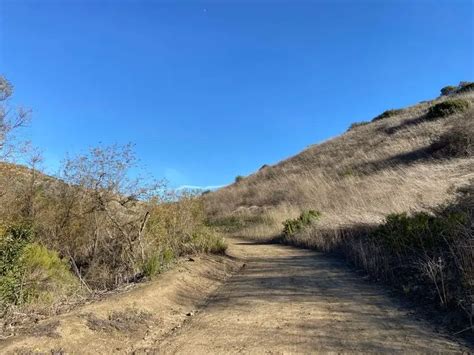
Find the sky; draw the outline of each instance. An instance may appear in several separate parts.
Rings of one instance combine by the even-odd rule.
[[[297,153],[310,145],[343,133],[352,122],[369,120],[386,109],[397,108],[435,97],[443,86],[464,81],[474,81],[474,1],[437,1],[433,0],[365,1],[186,1],[0,0],[0,72],[16,87],[12,102],[31,108],[33,121],[26,134],[44,153],[46,169],[53,172],[67,153],[74,155],[98,144],[135,143],[137,154],[146,170],[158,178],[166,178],[171,186],[218,186],[231,183],[237,175],[250,174],[264,164],[272,164]]]

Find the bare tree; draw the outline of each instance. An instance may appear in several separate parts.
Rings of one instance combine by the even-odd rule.
[[[164,186],[161,182],[146,183],[145,179],[129,177],[136,163],[132,145],[115,146],[93,148],[88,153],[64,160],[60,178],[61,182],[55,192],[56,207],[54,217],[44,216],[38,219],[52,221],[43,225],[46,230],[42,234],[49,239],[45,243],[50,243],[52,238],[56,241],[54,247],[64,255],[68,255],[80,275],[95,288],[111,288],[134,277],[140,270],[145,258],[145,233],[150,214],[150,199],[159,195]]]
[[[20,107],[16,108],[9,107],[9,100],[13,93],[13,87],[9,81],[4,77],[0,75],[0,160],[6,160],[16,151],[17,151],[20,145],[14,134],[16,130],[26,125],[30,119],[30,111]]]

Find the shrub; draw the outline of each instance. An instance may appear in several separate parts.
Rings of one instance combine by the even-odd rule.
[[[160,256],[158,253],[155,253],[149,257],[148,258],[144,263],[142,267],[142,271],[144,276],[147,277],[151,277],[157,274],[161,271],[161,267]]]
[[[395,116],[403,112],[405,110],[401,109],[392,109],[386,111],[372,119],[372,122],[378,121],[384,119]]]
[[[194,252],[200,252],[218,254],[224,254],[227,248],[227,245],[223,237],[211,229],[206,227],[204,227],[194,233],[192,239],[191,247]]]
[[[29,228],[21,226],[7,227],[0,237],[0,307],[3,308],[11,304],[16,304],[21,303],[22,300],[20,296],[21,280],[22,271],[20,261],[23,251],[32,238],[32,234]]]
[[[469,107],[469,102],[465,100],[461,99],[450,99],[437,104],[431,107],[430,108],[427,114],[427,119],[435,119],[445,117],[451,115],[455,113],[462,112],[466,111]]]
[[[442,96],[446,96],[455,93],[457,91],[458,87],[454,86],[444,86],[440,91]]]
[[[456,93],[463,93],[467,92],[474,91],[474,83],[470,82],[468,82],[461,85],[460,83],[460,87],[457,89]]]
[[[437,299],[442,307],[458,307],[462,304],[469,313],[469,294],[468,296],[470,274],[472,269],[472,259],[466,263],[468,252],[466,247],[469,243],[468,230],[471,230],[472,217],[467,210],[456,208],[447,208],[434,214],[420,212],[409,216],[405,213],[399,214],[393,214],[386,217],[386,221],[369,234],[368,243],[384,254],[383,260],[380,264],[384,275],[403,288],[406,293],[423,293],[423,297],[427,297],[433,300]]]
[[[143,275],[150,278],[158,274],[164,270],[168,268],[168,267],[176,258],[175,254],[172,249],[166,248],[160,252],[156,252],[149,256],[143,265],[142,268]]]
[[[299,217],[295,219],[289,219],[283,222],[284,229],[283,230],[283,234],[288,237],[293,235],[307,226],[311,225],[314,221],[320,218],[321,214],[320,212],[312,210],[308,210],[301,213]]]
[[[457,225],[465,223],[466,216],[460,213],[452,213],[447,215],[442,218],[424,212],[420,212],[409,216],[405,213],[395,214],[391,214],[386,217],[385,223],[381,225],[371,233],[370,237],[384,244],[386,248],[395,252],[408,253],[412,253],[417,251],[424,251],[433,250],[444,247],[445,243],[449,243],[452,233]]]
[[[242,181],[243,179],[244,181],[244,177],[239,175],[240,176],[236,176],[235,181],[237,183]]]
[[[366,121],[362,121],[360,122],[356,122],[352,123],[348,129],[348,131],[349,131],[361,126],[364,126],[370,123],[371,122]]]
[[[56,252],[51,251],[36,243],[32,242],[33,236],[31,229],[20,226],[8,228],[0,240],[0,306],[4,308],[11,304],[19,305],[32,302],[48,303],[67,295],[78,288],[78,280],[71,274],[68,264],[60,258]]]
[[[33,302],[46,303],[53,302],[55,299],[70,295],[77,290],[79,285],[77,280],[70,271],[68,263],[60,258],[57,252],[50,250],[36,243],[30,243],[25,247],[20,260],[22,270],[23,288],[23,301],[27,303]]]

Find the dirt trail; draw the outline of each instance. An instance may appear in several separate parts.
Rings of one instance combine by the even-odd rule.
[[[380,287],[368,284],[341,262],[316,252],[278,245],[261,244],[231,239],[228,253],[235,257],[233,261],[223,258],[201,258],[193,262],[183,263],[154,282],[125,294],[91,305],[59,318],[60,323],[53,335],[41,334],[19,337],[0,344],[6,352],[63,350],[74,353],[106,353],[117,352],[198,354],[203,353],[279,353],[343,352],[461,352],[468,349],[435,332],[430,326],[408,316]],[[138,319],[138,326],[125,325],[109,329],[101,323],[95,327],[94,319],[102,319],[113,310],[121,310],[131,305],[151,316]],[[84,314],[92,314],[96,318],[84,318]],[[135,324],[133,317],[128,322]]]
[[[380,287],[369,285],[339,261],[316,252],[277,245],[260,245],[243,241],[234,240],[229,252],[246,260],[246,266],[219,289],[207,307],[184,327],[163,341],[156,349],[160,353],[285,353],[336,352],[449,352],[462,351],[457,344],[433,332],[428,325],[411,319],[391,301]]]

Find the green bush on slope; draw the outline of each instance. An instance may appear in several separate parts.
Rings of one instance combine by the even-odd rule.
[[[451,99],[439,103],[431,107],[430,108],[427,114],[427,118],[432,120],[444,117],[451,115],[455,113],[466,112],[470,105],[468,101],[461,99]]]
[[[284,227],[283,232],[284,236],[291,236],[301,230],[305,227],[310,225],[316,220],[320,218],[321,214],[320,212],[312,210],[308,210],[301,213],[299,217],[295,219],[289,219],[283,222]]]
[[[59,298],[69,295],[78,289],[78,281],[70,271],[68,263],[61,259],[56,252],[49,250],[33,241],[33,233],[28,227],[16,226],[5,229],[0,237],[0,305],[3,309],[10,304],[19,305],[32,302],[43,303],[49,303]]]
[[[403,112],[405,110],[401,109],[393,109],[385,111],[383,113],[379,115],[372,119],[372,122],[378,121],[384,119],[395,116]]]

